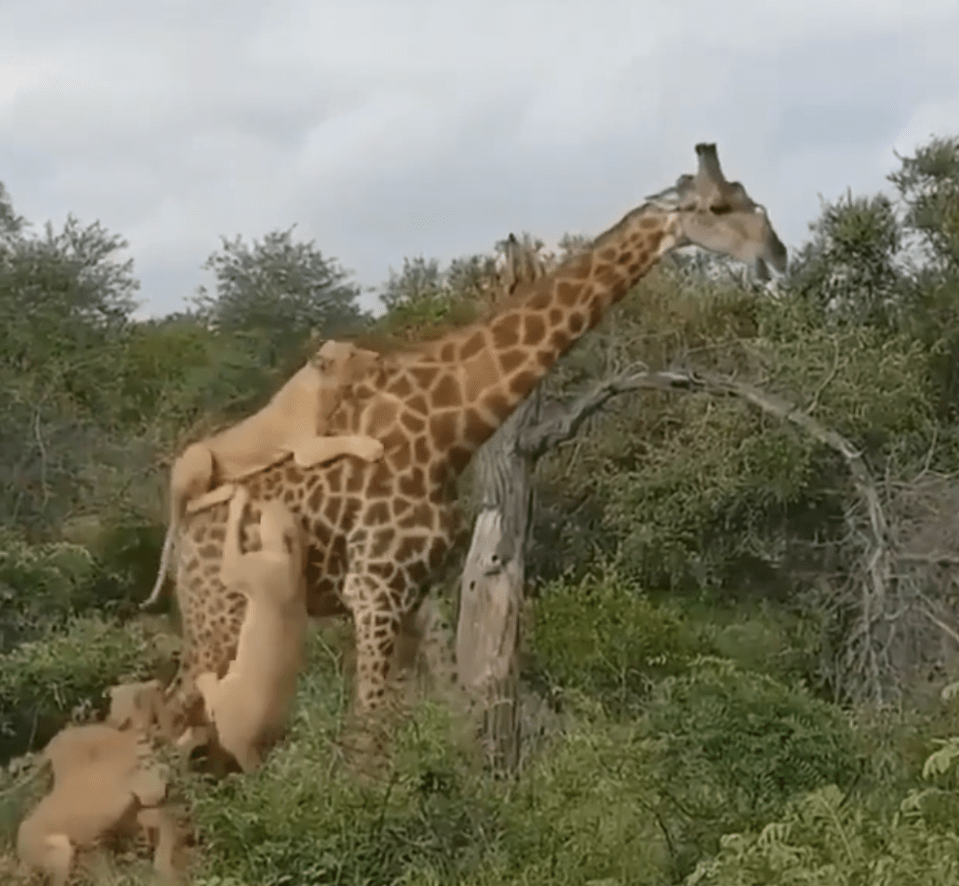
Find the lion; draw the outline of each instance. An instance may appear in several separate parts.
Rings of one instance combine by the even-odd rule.
[[[260,765],[264,749],[282,734],[285,718],[294,694],[302,660],[302,647],[308,624],[304,566],[304,547],[299,524],[294,514],[278,500],[263,501],[260,522],[261,549],[247,554],[240,551],[241,520],[248,500],[247,489],[239,487],[230,502],[221,568],[221,580],[226,587],[241,591],[247,599],[246,610],[239,636],[236,656],[222,680],[213,672],[200,673],[195,680],[220,747],[232,756],[246,773]],[[177,742],[180,747],[194,747],[210,737],[208,732],[189,727]]]
[[[175,879],[174,855],[180,837],[177,822],[163,807],[167,791],[167,775],[154,757],[149,731],[157,720],[152,693],[160,687],[156,681],[117,688],[110,716],[124,721],[124,728],[106,723],[67,726],[51,739],[40,757],[51,765],[54,783],[51,791],[20,824],[17,836],[17,854],[24,869],[45,874],[54,886],[63,886],[70,876],[78,850],[95,848],[107,834],[147,827],[158,832],[153,866],[164,878]]]
[[[339,404],[347,388],[383,362],[383,357],[375,352],[330,339],[280,389],[263,409],[220,433],[188,446],[172,465],[169,488],[169,522],[162,549],[157,579],[148,599],[140,605],[145,609],[157,601],[170,566],[174,539],[186,514],[226,500],[233,492],[232,482],[261,471],[291,455],[299,466],[310,467],[343,455],[350,455],[372,462],[384,456],[383,444],[374,438],[358,435],[324,436],[329,417]]]

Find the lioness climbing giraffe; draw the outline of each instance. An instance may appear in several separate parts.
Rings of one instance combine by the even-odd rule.
[[[185,513],[231,498],[233,488],[229,483],[258,472],[291,454],[298,465],[311,467],[348,452],[371,462],[383,456],[382,444],[375,440],[350,434],[338,436],[327,435],[328,417],[354,381],[363,376],[382,359],[378,353],[330,339],[280,389],[261,410],[216,435],[192,444],[176,459],[171,470],[169,496],[169,520],[155,586],[140,608],[148,608],[158,599],[167,573],[174,541]]]
[[[347,456],[323,467],[303,468],[289,459],[242,481],[251,498],[244,526],[246,549],[256,548],[260,502],[279,498],[301,518],[308,547],[307,577],[308,611],[313,617],[350,613],[356,629],[355,714],[371,714],[383,709],[394,649],[400,628],[415,619],[429,583],[443,567],[456,537],[455,481],[478,449],[576,340],[597,323],[666,253],[692,243],[743,261],[765,260],[782,273],[788,255],[763,209],[711,212],[706,199],[694,208],[683,208],[685,193],[674,187],[649,199],[596,239],[591,248],[577,254],[534,283],[519,287],[490,320],[471,324],[393,358],[389,365],[370,371],[330,417],[330,433],[370,435],[384,443],[385,457],[375,465]],[[180,671],[169,692],[180,695],[181,710],[196,704],[195,676],[204,670],[224,674],[235,650],[245,605],[242,594],[228,592],[218,578],[225,531],[225,504],[187,517],[178,558],[177,590],[184,631]],[[710,170],[698,148],[702,176],[714,186]]]

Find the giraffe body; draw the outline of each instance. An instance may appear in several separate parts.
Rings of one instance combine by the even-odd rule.
[[[688,210],[688,175],[629,214],[595,241],[592,248],[574,256],[541,279],[520,286],[489,321],[472,324],[395,357],[357,384],[330,417],[329,433],[365,435],[382,441],[385,456],[373,464],[347,455],[328,465],[305,467],[287,459],[243,480],[251,501],[244,526],[248,546],[255,546],[260,502],[278,498],[301,519],[307,551],[307,610],[312,617],[351,614],[356,632],[356,713],[372,713],[382,706],[396,641],[402,629],[415,623],[427,586],[440,574],[461,534],[455,500],[455,481],[472,457],[562,355],[668,251],[692,243],[738,258],[763,260],[784,271],[787,253],[758,203],[750,210],[710,209],[706,196]],[[243,615],[244,597],[225,588],[218,579],[227,509],[223,503],[186,517],[178,562],[177,591],[185,634],[180,672],[171,691],[183,690],[183,706],[196,705],[195,676],[205,670],[224,674],[234,653]],[[702,173],[711,187],[725,186],[702,170],[703,153],[698,147]]]

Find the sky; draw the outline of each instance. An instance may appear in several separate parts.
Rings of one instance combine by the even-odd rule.
[[[450,258],[487,251],[510,231],[529,231],[552,245],[566,232],[597,234],[648,196],[695,169],[694,143],[715,140],[727,177],[740,180],[767,211],[787,247],[800,246],[824,199],[890,189],[885,176],[932,135],[959,135],[959,4],[954,0],[752,0],[644,2],[548,0],[272,0],[173,0],[152,4],[115,0],[34,0],[4,4],[0,34],[0,176],[18,213],[37,225],[61,225],[69,213],[126,238],[141,284],[139,317],[181,310],[198,285],[212,282],[200,267],[224,236],[248,240],[296,224],[296,233],[351,272],[366,291],[378,286],[410,256]],[[362,306],[379,310],[377,295],[365,291]]]

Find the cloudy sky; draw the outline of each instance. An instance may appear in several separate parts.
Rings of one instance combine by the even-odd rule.
[[[528,230],[552,243],[566,231],[596,234],[649,194],[694,168],[694,142],[717,141],[726,172],[765,204],[787,246],[802,242],[820,204],[846,191],[876,192],[897,164],[892,150],[911,151],[933,134],[959,134],[959,4],[954,0],[751,0],[644,2],[629,0],[311,0],[168,1],[150,4],[116,0],[32,0],[4,5],[0,45],[0,175],[18,211],[32,221],[62,223],[69,211],[85,222],[97,220],[128,240],[142,286],[143,315],[174,311],[205,277],[199,266],[224,236],[256,237],[289,224],[373,288],[408,256],[451,257],[488,250],[510,230]]]

